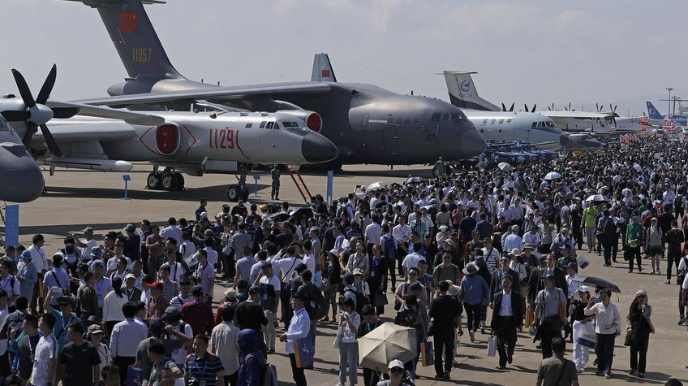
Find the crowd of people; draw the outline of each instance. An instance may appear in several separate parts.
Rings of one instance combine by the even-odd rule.
[[[161,227],[146,220],[107,233],[99,243],[91,226],[64,237],[64,248],[50,257],[43,248],[44,236],[35,234],[29,247],[9,246],[0,261],[0,373],[6,385],[117,385],[138,377],[144,385],[261,385],[272,372],[269,359],[278,349],[289,354],[293,379],[298,386],[307,385],[306,373],[318,352],[315,342],[318,328],[335,323],[340,385],[358,384],[358,341],[387,321],[415,329],[417,357],[403,363],[395,358],[382,365],[388,372],[362,368],[365,386],[414,384],[422,349],[432,340],[436,378],[450,380],[459,337],[466,333],[474,343],[480,334],[491,334],[498,356],[497,368],[504,371],[514,360],[515,345],[523,328],[533,334],[544,357],[537,379],[551,385],[558,378],[576,384],[578,374],[588,370],[590,347],[596,352],[595,374],[610,378],[615,338],[622,334],[631,352],[629,375],[644,378],[650,334],[655,332],[647,293],[639,290],[629,308],[621,311],[610,301],[611,287],[587,285],[578,279],[578,271],[588,264],[576,251],[602,252],[604,265],[625,264],[631,273],[642,272],[642,255],[650,260],[650,274],[661,275],[662,260],[666,260],[666,283],[678,285],[679,324],[686,324],[688,257],[683,257],[687,234],[687,150],[676,144],[645,139],[600,155],[589,154],[499,169],[466,171],[434,180],[358,189],[330,204],[317,194],[311,206],[290,211],[288,203],[223,205],[216,215],[203,198],[190,220],[172,217]],[[573,347],[572,363],[563,358],[568,336]],[[561,178],[544,180],[545,171],[559,172]],[[217,284],[227,288],[220,299],[215,298]],[[393,319],[384,317],[387,306],[395,310]]]

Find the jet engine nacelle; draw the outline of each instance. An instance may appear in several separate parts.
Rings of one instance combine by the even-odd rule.
[[[170,123],[166,123],[156,127],[149,128],[140,138],[140,140],[149,151],[162,156],[171,156],[176,153],[180,146],[180,129],[176,124]]]
[[[303,110],[279,110],[275,113],[282,113],[290,115],[298,118],[304,121],[306,126],[311,130],[317,133],[321,131],[323,122],[321,116],[317,113],[313,111]]]

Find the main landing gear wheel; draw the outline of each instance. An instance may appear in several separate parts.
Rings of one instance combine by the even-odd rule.
[[[227,196],[229,201],[233,202],[237,202],[241,199],[246,201],[249,195],[249,191],[247,187],[239,184],[233,184],[228,187],[227,192]]]
[[[174,186],[174,174],[169,172],[166,172],[161,179],[161,186],[163,190],[167,190],[169,191],[173,190]]]
[[[161,179],[160,174],[156,173],[150,173],[147,178],[147,185],[149,189],[156,190],[160,189],[161,183]]]
[[[182,174],[176,171],[173,175],[173,190],[177,191],[181,191],[184,190],[185,186],[185,182],[184,178]]]

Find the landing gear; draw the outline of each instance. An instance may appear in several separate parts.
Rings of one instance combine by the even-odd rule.
[[[147,178],[147,187],[152,190],[156,190],[179,191],[184,190],[184,178],[182,174],[171,169],[167,169],[162,172],[155,171],[149,174]]]
[[[227,194],[228,200],[232,202],[236,202],[241,199],[241,200],[246,201],[249,195],[249,190],[246,184],[247,171],[247,165],[242,163],[238,163],[238,173],[239,175],[237,184],[231,184],[227,190]]]

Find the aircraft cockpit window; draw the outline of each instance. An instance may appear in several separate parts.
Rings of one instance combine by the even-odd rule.
[[[266,128],[267,121],[263,121],[261,122],[259,127],[263,129],[264,128]]]
[[[440,121],[441,117],[441,113],[439,112],[433,112],[431,116],[431,121]]]
[[[446,121],[450,120],[450,114],[446,113],[444,114],[443,114],[441,119],[443,120],[441,121]]]
[[[456,113],[451,113],[450,116],[450,120],[454,122],[460,122],[464,120],[464,116],[462,114]]]
[[[266,128],[268,129],[272,129],[274,126],[274,122],[269,122],[266,124]]]
[[[5,120],[4,118],[0,117],[0,131],[10,131],[9,126]]]
[[[532,122],[532,123],[531,127],[534,128],[538,127],[537,126],[537,122]]]
[[[247,123],[245,126],[245,128],[252,128],[252,123]]]

